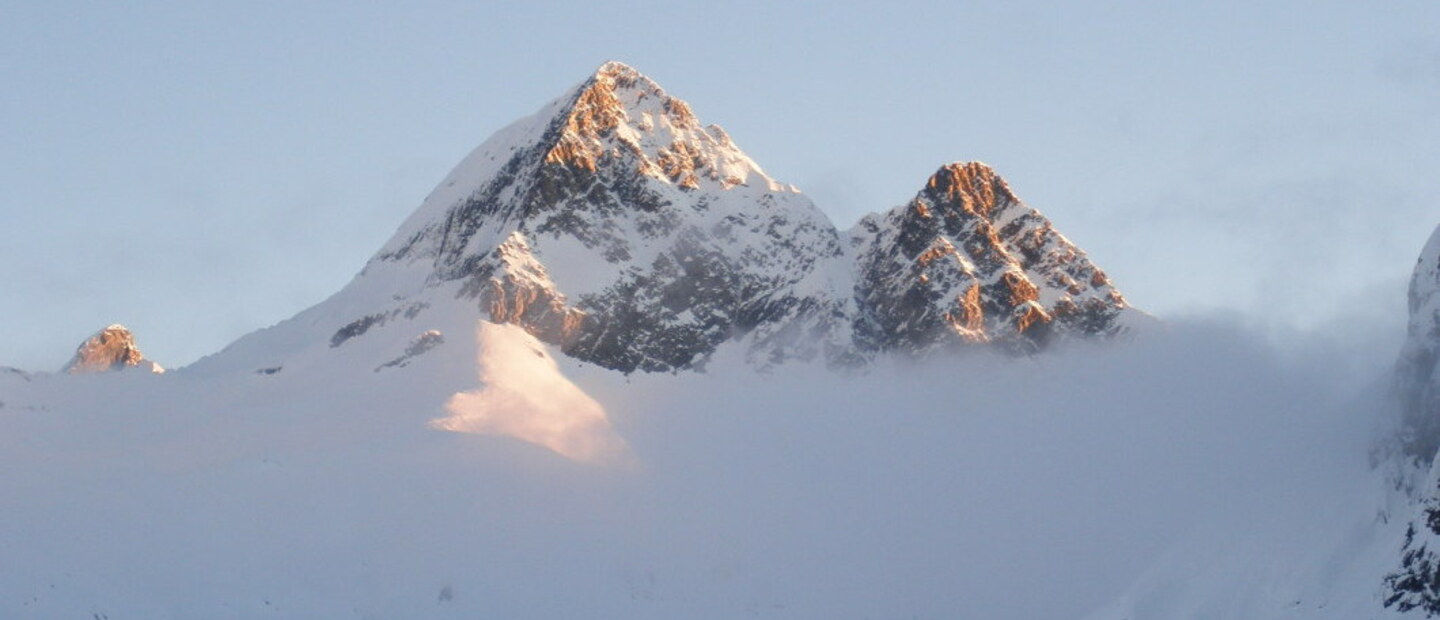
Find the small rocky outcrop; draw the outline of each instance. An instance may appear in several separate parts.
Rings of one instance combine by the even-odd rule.
[[[64,367],[64,372],[71,374],[84,374],[116,371],[131,368],[142,368],[156,373],[165,372],[160,365],[146,359],[139,349],[130,330],[120,324],[113,324],[101,330],[80,345],[71,361]]]

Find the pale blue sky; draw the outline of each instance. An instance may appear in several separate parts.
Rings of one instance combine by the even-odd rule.
[[[1440,216],[1440,6],[1432,0],[1359,3],[1324,0],[1255,2],[635,3],[408,3],[286,2],[206,3],[0,2],[0,261],[0,364],[45,371],[63,364],[80,340],[112,321],[132,326],[149,356],[169,365],[186,364],[243,334],[287,317],[342,287],[455,162],[496,129],[537,109],[611,58],[631,64],[689,102],[703,121],[721,124],[771,175],[801,187],[843,228],[864,213],[907,201],[936,167],[951,160],[986,160],[1108,271],[1134,304],[1163,316],[1223,312],[1272,326],[1323,330],[1375,321],[1392,331],[1404,313],[1403,286],[1412,261]]]

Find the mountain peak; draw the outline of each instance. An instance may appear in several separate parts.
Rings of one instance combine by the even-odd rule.
[[[1005,181],[987,163],[975,162],[954,162],[941,167],[927,182],[926,191],[933,202],[958,208],[970,213],[986,217],[1007,205],[1020,202]]]
[[[623,152],[640,157],[642,172],[669,179],[687,189],[697,188],[701,179],[695,175],[695,167],[704,164],[705,154],[715,146],[730,147],[728,137],[722,138],[723,132],[711,133],[702,128],[687,103],[666,93],[659,84],[627,65],[613,61],[606,63],[577,88],[559,125],[554,145],[546,154],[545,162],[594,171],[601,158]]]
[[[798,190],[769,178],[720,127],[702,125],[685,102],[668,94],[660,85],[624,63],[608,62],[552,103],[487,140],[450,174],[366,268],[360,287],[383,299],[429,294],[425,288],[455,286],[453,294],[495,321],[515,323],[574,357],[615,369],[666,371],[701,366],[720,343],[740,334],[767,343],[755,349],[815,352],[841,346],[829,342],[796,335],[843,312],[849,302],[846,268],[836,262],[845,253],[835,226]],[[419,273],[420,291],[404,283]],[[389,310],[365,316],[392,316]],[[363,319],[351,316],[341,326]]]
[[[600,66],[593,75],[578,87],[577,100],[583,98],[585,93],[595,91],[623,104],[634,104],[653,97],[663,103],[677,105],[690,117],[688,105],[684,102],[669,96],[657,82],[633,67],[618,61],[608,61]]]
[[[627,64],[620,61],[612,60],[602,63],[596,70],[593,77],[600,78],[607,78],[611,79],[622,78],[634,79],[645,78],[640,72]]]
[[[139,349],[132,332],[121,324],[111,324],[96,333],[80,345],[71,361],[66,365],[65,372],[72,374],[85,374],[112,371],[141,366],[147,363],[153,372],[163,372],[163,368],[153,362],[148,361]]]
[[[1046,217],[1025,205],[988,165],[978,162],[956,162],[940,167],[910,203],[862,221],[851,234],[851,243],[858,253],[862,271],[857,290],[861,303],[872,310],[863,335],[881,349],[924,351],[955,342],[997,342],[1022,351],[1035,349],[1056,332],[1087,336],[1115,334],[1124,329],[1128,307],[1123,297],[1083,252],[1058,233]]]

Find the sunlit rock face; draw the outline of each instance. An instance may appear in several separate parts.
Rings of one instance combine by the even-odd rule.
[[[64,371],[71,374],[82,374],[115,371],[135,367],[142,367],[153,372],[163,372],[163,368],[153,362],[147,361],[136,344],[133,334],[124,326],[116,324],[104,328],[80,345],[71,361],[65,367]]]
[[[947,344],[993,342],[1015,350],[1035,350],[1054,334],[1110,335],[1121,329],[1120,315],[1128,308],[1125,299],[1081,250],[1055,230],[1049,220],[1020,201],[1001,177],[983,163],[953,163],[939,169],[912,201],[887,213],[867,216],[849,234],[858,265],[856,295],[867,320],[858,324],[858,341],[875,349],[922,352]]]

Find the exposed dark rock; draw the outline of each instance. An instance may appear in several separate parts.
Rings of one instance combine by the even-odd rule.
[[[1401,553],[1401,565],[1398,571],[1386,576],[1384,606],[1396,608],[1400,613],[1420,609],[1428,617],[1440,615],[1440,560],[1430,546],[1440,535],[1440,502],[1433,493],[1438,489],[1431,489],[1433,494],[1422,503],[1420,518],[1408,525]],[[1417,532],[1417,524],[1421,527]]]
[[[412,359],[427,352],[444,343],[444,338],[442,333],[436,330],[428,330],[415,338],[407,347],[403,355],[376,368],[375,373],[387,368],[394,368],[407,366]]]
[[[330,347],[335,349],[351,339],[362,335],[372,328],[383,325],[389,321],[399,316],[403,316],[408,319],[413,319],[428,306],[423,303],[410,304],[381,313],[366,315],[347,324],[338,329],[331,337]]]

